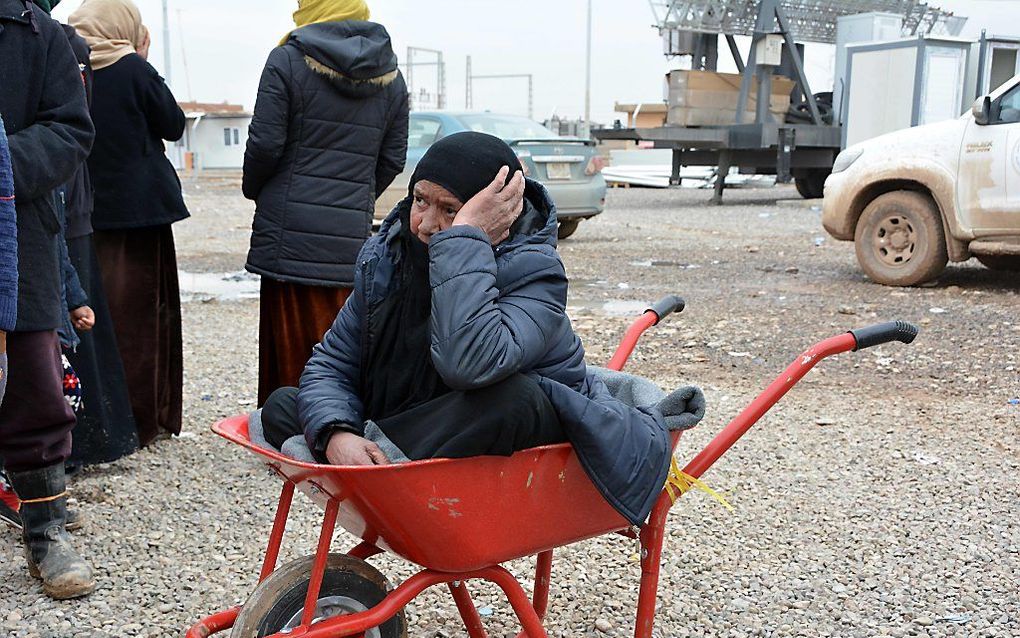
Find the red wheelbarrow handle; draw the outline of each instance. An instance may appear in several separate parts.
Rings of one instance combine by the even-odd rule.
[[[822,359],[840,353],[857,350],[894,341],[910,344],[918,334],[918,328],[904,321],[894,321],[858,329],[821,341],[803,353],[781,374],[744,410],[719,433],[684,469],[685,473],[698,478],[710,467],[775,404]]]
[[[612,358],[606,367],[612,370],[621,371],[642,334],[646,330],[650,327],[656,325],[667,316],[675,312],[681,312],[685,306],[684,298],[674,295],[667,295],[652,305],[637,319],[630,326]]]

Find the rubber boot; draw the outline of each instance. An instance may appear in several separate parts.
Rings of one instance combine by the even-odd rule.
[[[63,464],[59,463],[45,468],[22,472],[8,472],[11,483],[22,501],[20,511],[23,524],[22,532],[29,571],[35,577],[41,579],[45,593],[53,599],[65,599],[83,596],[93,592],[96,584],[92,569],[75,550],[66,529],[66,486]]]

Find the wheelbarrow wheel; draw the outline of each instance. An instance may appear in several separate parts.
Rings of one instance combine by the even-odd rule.
[[[314,556],[306,556],[287,563],[276,570],[257,587],[243,606],[230,633],[230,638],[260,638],[297,627],[300,623],[304,602],[310,579]],[[334,616],[364,611],[380,603],[390,589],[389,583],[383,574],[365,561],[344,554],[330,553],[328,559],[312,623]],[[364,633],[365,638],[406,638],[407,632],[404,612],[402,611],[385,623]]]

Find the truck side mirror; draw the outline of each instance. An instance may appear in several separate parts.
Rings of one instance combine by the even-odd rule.
[[[971,112],[976,124],[981,125],[986,125],[990,123],[991,101],[990,96],[985,95],[980,97],[973,103]]]

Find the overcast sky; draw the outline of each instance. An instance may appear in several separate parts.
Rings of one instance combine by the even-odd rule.
[[[447,108],[462,109],[465,105],[465,56],[471,55],[473,74],[532,74],[534,83],[534,117],[541,120],[555,113],[568,118],[584,114],[585,0],[519,0],[515,2],[483,0],[369,0],[373,20],[387,26],[402,64],[409,46],[441,50],[446,64]],[[284,0],[170,0],[171,85],[179,100],[228,101],[252,108],[261,71],[269,51],[292,26],[291,14],[297,3]],[[614,102],[656,101],[662,99],[662,76],[671,66],[664,57],[649,5],[645,0],[593,0],[592,115],[595,122],[612,123]],[[934,0],[930,3],[971,18],[963,35],[977,37],[983,27],[996,34],[1020,36],[1020,2],[985,0]],[[527,108],[527,80],[475,80],[473,108],[526,114]],[[806,70],[814,91],[831,90],[833,55],[829,45],[809,45],[806,55]],[[164,74],[162,0],[136,0],[154,39],[149,61]],[[436,82],[434,67],[415,66],[416,86],[434,93]],[[81,3],[77,0],[64,0],[53,14],[62,21]],[[733,69],[722,42],[721,70]],[[432,58],[422,53],[414,60],[427,63]]]

